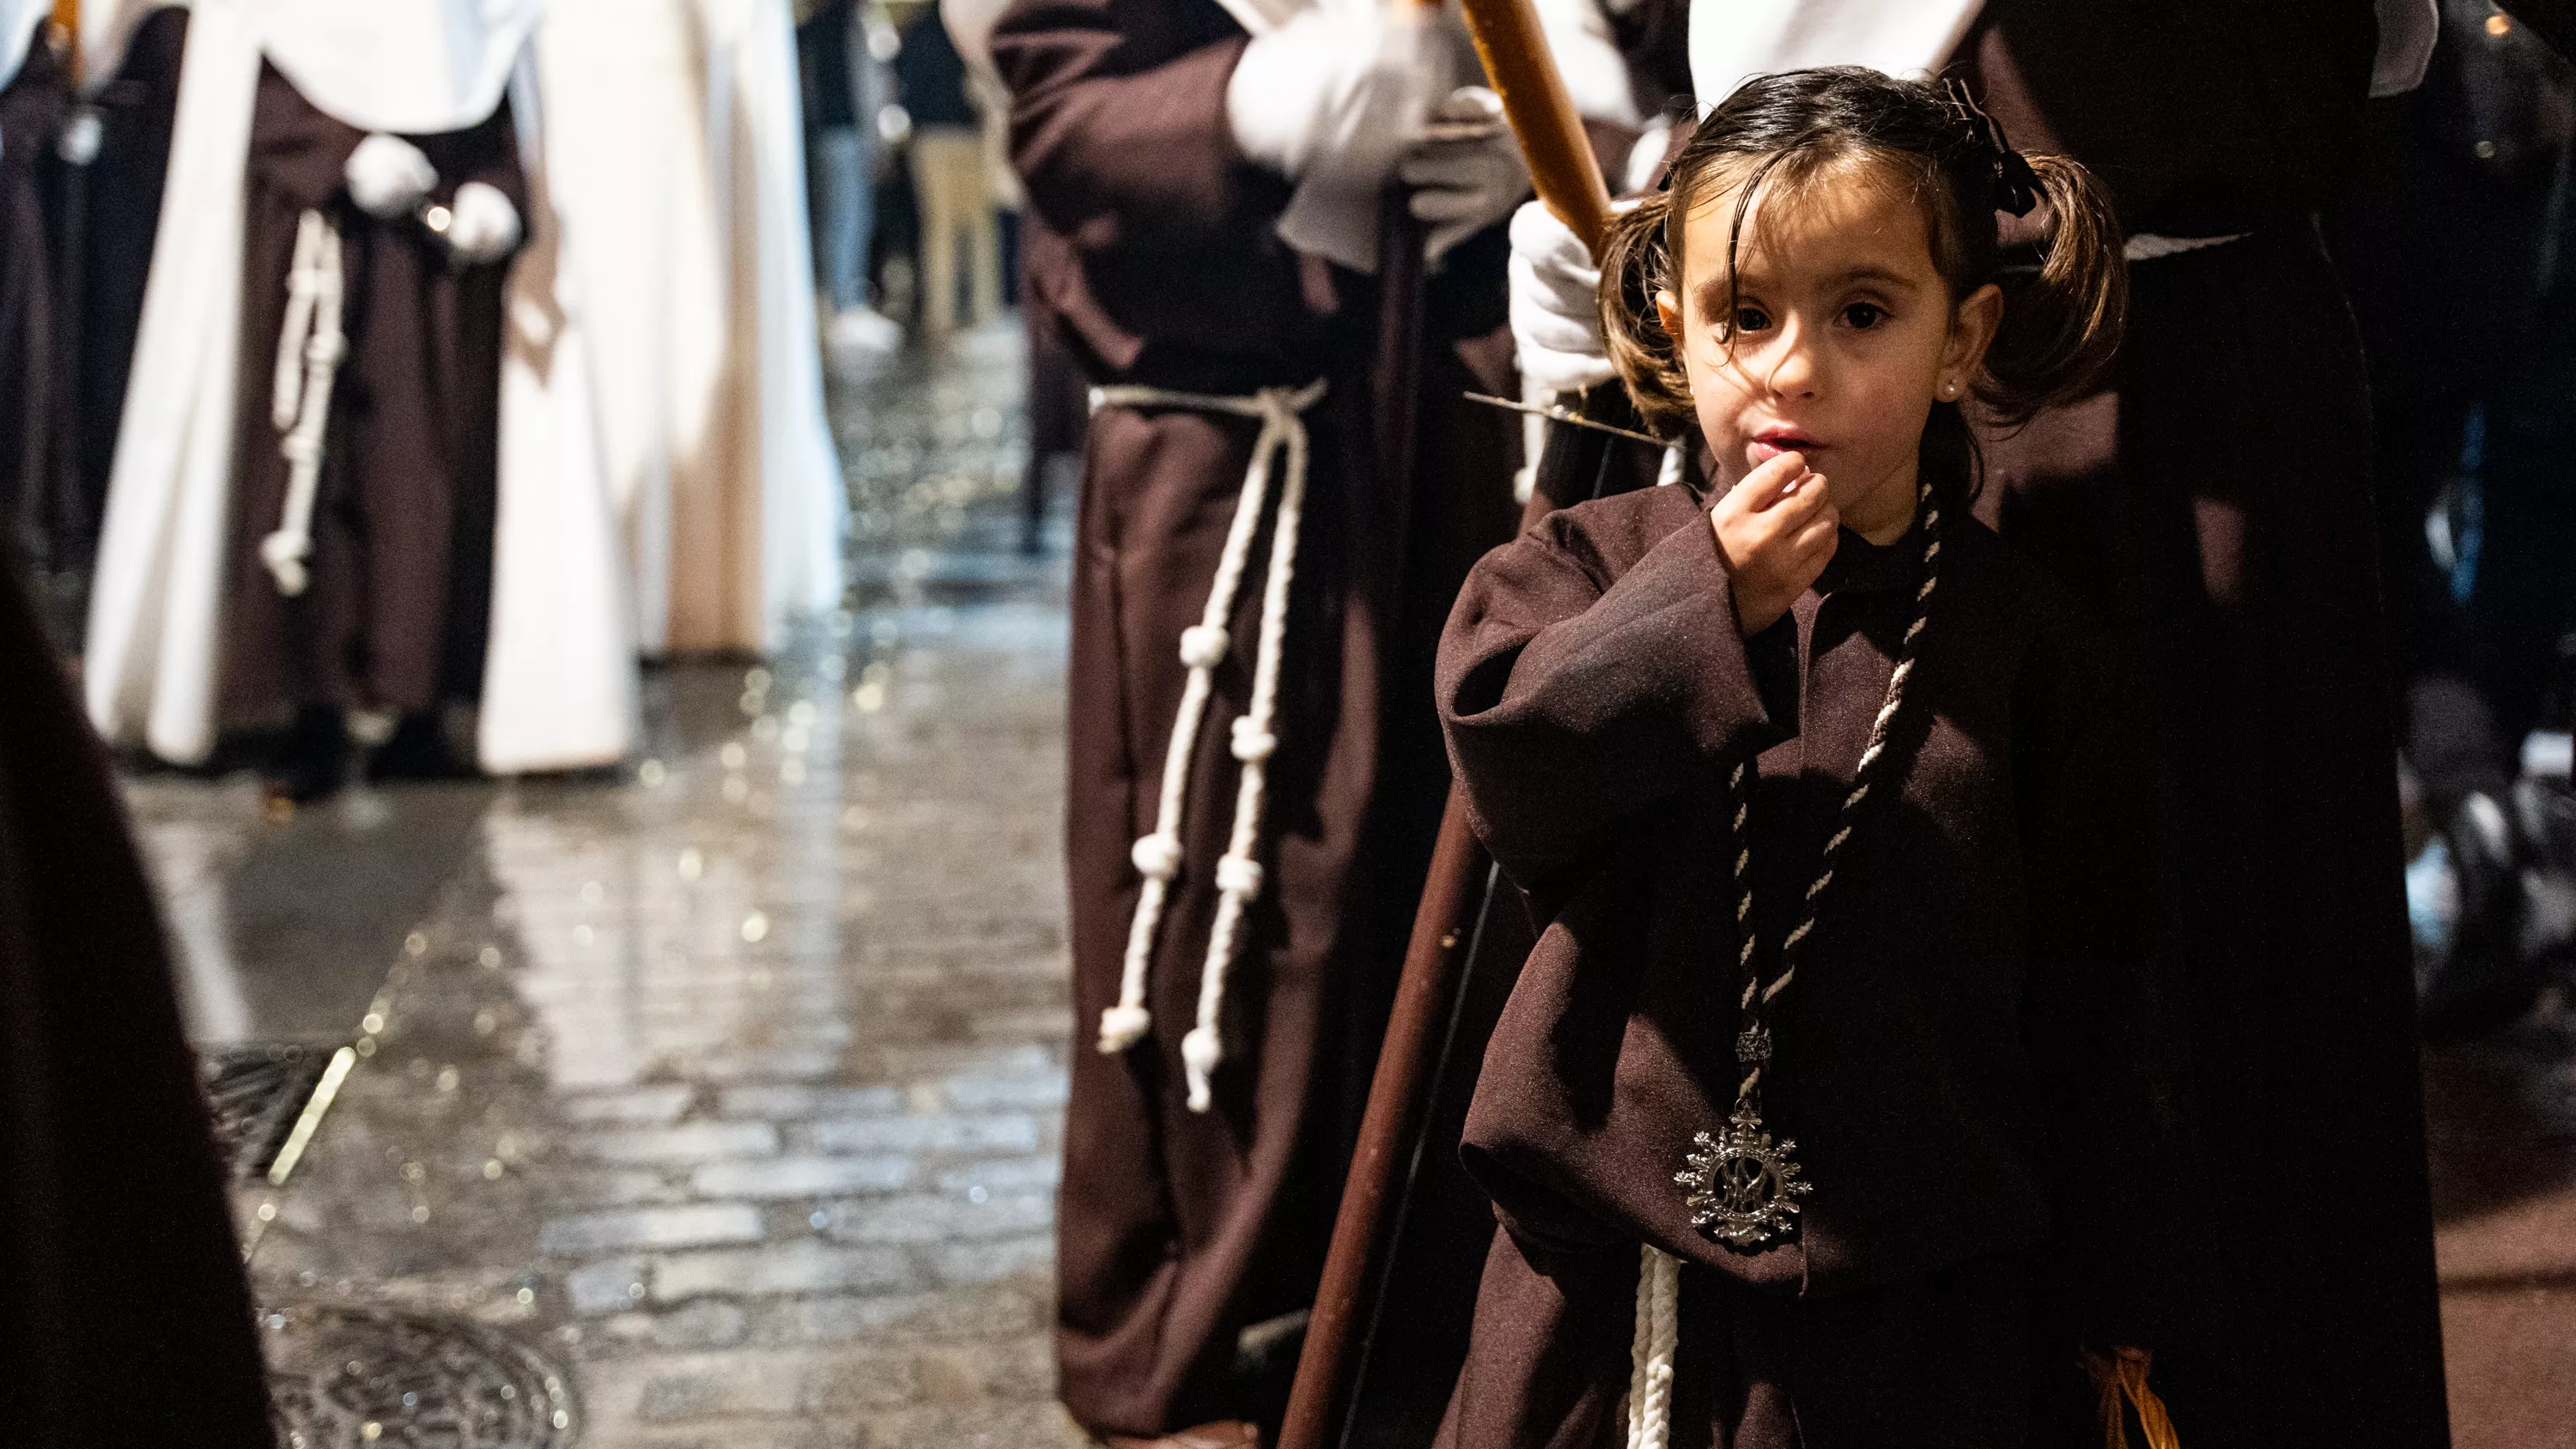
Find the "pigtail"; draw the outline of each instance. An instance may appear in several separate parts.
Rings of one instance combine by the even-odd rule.
[[[1650,431],[1668,435],[1693,419],[1693,405],[1678,341],[1664,329],[1656,303],[1657,293],[1678,288],[1680,279],[1671,261],[1669,227],[1674,193],[1660,192],[1613,216],[1600,258],[1599,308],[1608,357]]]
[[[2043,260],[2036,274],[2009,273],[1999,278],[2005,293],[2004,314],[1975,391],[2000,424],[2015,427],[2043,409],[2087,395],[2106,375],[2118,347],[2127,310],[2127,275],[2120,230],[2105,190],[2079,162],[2059,155],[2032,155],[2024,158],[2050,222]]]

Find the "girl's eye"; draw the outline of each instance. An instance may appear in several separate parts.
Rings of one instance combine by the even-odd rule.
[[[1860,302],[1848,305],[1844,310],[1845,323],[1856,330],[1869,330],[1884,321],[1887,315],[1884,309],[1873,303]]]
[[[1733,315],[1732,330],[1739,333],[1758,331],[1767,327],[1770,319],[1762,310],[1756,307],[1745,306],[1737,308]]]

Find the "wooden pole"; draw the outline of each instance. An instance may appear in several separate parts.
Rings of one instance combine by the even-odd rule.
[[[1533,0],[1461,0],[1464,17],[1492,86],[1502,98],[1507,117],[1521,145],[1537,196],[1597,254],[1611,221],[1611,199],[1583,125],[1546,43]]]
[[[1453,786],[1447,800],[1282,1426],[1279,1449],[1328,1449],[1342,1443],[1368,1305],[1392,1244],[1404,1165],[1411,1159],[1466,954],[1467,919],[1492,864],[1469,827],[1463,795]],[[1595,251],[1608,230],[1611,198],[1529,0],[1462,0],[1470,31],[1529,165],[1537,195]],[[1534,494],[1522,517],[1524,528],[1550,510],[1544,495]]]

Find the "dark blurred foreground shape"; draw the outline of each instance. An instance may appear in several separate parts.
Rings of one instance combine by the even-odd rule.
[[[270,1449],[268,1403],[238,1246],[228,1219],[209,1116],[181,1024],[155,902],[130,840],[104,759],[9,563],[0,567],[0,670],[12,681],[0,706],[0,1163],[0,1437],[15,1445],[109,1449]]]

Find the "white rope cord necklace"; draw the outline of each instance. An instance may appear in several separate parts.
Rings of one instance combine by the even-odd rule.
[[[288,299],[273,375],[272,422],[283,434],[279,451],[291,466],[279,528],[262,539],[258,552],[282,596],[297,597],[308,587],[312,522],[336,373],[347,348],[343,325],[344,279],[342,238],[336,223],[321,209],[302,213],[288,279]]]
[[[1736,1053],[1743,1072],[1730,1122],[1721,1134],[1699,1133],[1676,1183],[1689,1189],[1694,1225],[1728,1250],[1750,1254],[1797,1240],[1800,1207],[1796,1199],[1809,1191],[1790,1139],[1774,1140],[1761,1120],[1760,1087],[1772,1057],[1771,1013],[1792,980],[1818,920],[1821,902],[1889,746],[1926,626],[1941,547],[1939,510],[1928,481],[1917,485],[1924,537],[1923,576],[1890,680],[1814,877],[1803,897],[1798,924],[1782,939],[1780,972],[1766,984],[1759,977],[1754,923],[1749,818],[1753,771],[1749,760],[1736,764],[1730,782],[1739,967],[1744,979]],[[1665,1449],[1669,1441],[1669,1391],[1677,1342],[1679,1261],[1649,1243],[1642,1245],[1632,1364],[1628,1449]]]
[[[1122,965],[1121,997],[1101,1015],[1098,1049],[1106,1055],[1125,1051],[1143,1039],[1152,1025],[1145,995],[1154,942],[1183,854],[1180,836],[1190,767],[1212,686],[1212,672],[1231,647],[1227,624],[1267,504],[1274,459],[1283,463],[1262,605],[1251,700],[1231,729],[1231,751],[1242,767],[1229,847],[1215,868],[1219,899],[1202,970],[1196,1022],[1182,1043],[1190,1110],[1204,1113],[1212,1103],[1212,1078],[1224,1055],[1219,1018],[1244,909],[1263,889],[1264,873],[1256,858],[1266,801],[1266,765],[1278,745],[1273,726],[1309,460],[1309,437],[1301,414],[1323,396],[1327,384],[1319,380],[1301,389],[1267,388],[1250,397],[1218,396],[1131,385],[1094,388],[1091,406],[1176,407],[1256,418],[1261,425],[1200,623],[1182,633],[1180,657],[1189,670],[1166,754],[1154,831],[1136,841],[1130,855],[1144,881]]]

